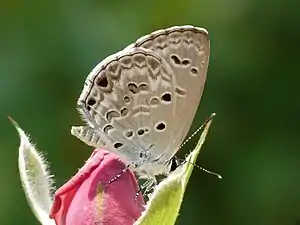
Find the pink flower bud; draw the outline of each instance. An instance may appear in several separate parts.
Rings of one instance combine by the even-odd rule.
[[[136,199],[135,196],[139,189],[134,174],[128,170],[110,184],[106,184],[125,168],[125,164],[113,153],[100,149],[96,149],[92,154],[85,164],[74,177],[72,177],[69,181],[56,191],[53,205],[50,214],[50,218],[55,219],[57,225],[80,225],[84,224],[89,225],[101,224],[106,225],[131,225],[137,220],[144,208],[144,200],[140,193]]]

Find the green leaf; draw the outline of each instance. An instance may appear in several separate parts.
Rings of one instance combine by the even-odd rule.
[[[44,158],[35,148],[30,142],[29,139],[24,132],[19,126],[13,119],[9,117],[10,120],[17,130],[20,137],[19,157],[18,162],[20,177],[23,188],[28,202],[34,214],[41,224],[46,225],[55,225],[55,222],[49,218],[49,213],[52,203],[52,197],[51,193],[54,190],[52,186],[53,182],[50,175],[47,170],[47,164]]]
[[[147,205],[145,212],[142,215],[135,223],[135,225],[151,225],[155,224],[166,225],[171,225],[175,224],[176,219],[178,215],[181,204],[183,200],[185,190],[194,167],[197,157],[204,142],[210,126],[214,113],[208,120],[202,133],[198,143],[194,150],[188,155],[186,159],[186,163],[182,166],[173,172],[164,180],[157,186]]]

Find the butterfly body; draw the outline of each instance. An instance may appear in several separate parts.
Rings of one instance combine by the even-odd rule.
[[[187,134],[196,112],[200,101],[206,78],[209,56],[209,40],[206,30],[190,26],[180,26],[156,31],[139,39],[121,51],[105,59],[96,66],[87,78],[82,92],[77,103],[79,111],[87,126],[72,127],[71,133],[87,144],[94,147],[106,146],[108,150],[113,151],[139,174],[151,177],[160,174],[168,174],[171,166],[171,159],[177,151]]]

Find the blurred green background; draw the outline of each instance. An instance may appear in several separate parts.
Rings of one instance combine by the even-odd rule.
[[[88,157],[92,150],[70,135],[70,125],[82,124],[75,107],[85,79],[88,74],[96,64],[107,56],[121,49],[141,36],[157,29],[177,25],[190,24],[208,29],[211,40],[211,54],[208,78],[199,111],[192,129],[196,129],[213,111],[217,113],[206,142],[198,160],[198,164],[221,174],[225,179],[219,180],[215,177],[196,169],[192,175],[177,224],[194,225],[215,225],[220,224],[241,225],[279,225],[296,224],[296,220],[300,218],[300,154],[299,144],[300,134],[299,74],[300,60],[300,0],[280,0],[229,0],[225,1],[207,0],[130,1],[64,0],[41,1],[35,0],[0,0],[0,154],[0,224],[16,225],[21,224],[39,224],[27,205],[20,183],[17,166],[19,140],[16,131],[6,118],[10,114],[32,138],[38,149],[43,151],[51,163],[51,169],[59,186],[72,176]],[[180,154],[186,155],[197,141],[195,137]]]

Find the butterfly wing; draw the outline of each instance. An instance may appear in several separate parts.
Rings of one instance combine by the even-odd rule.
[[[161,146],[161,148],[164,152],[163,160],[169,160],[176,152],[186,136],[191,125],[201,99],[202,93],[204,88],[209,60],[210,48],[208,33],[205,29],[189,26],[176,26],[170,28],[156,31],[139,39],[133,44],[132,44],[125,49],[140,47],[152,50],[165,61],[174,77],[174,84],[172,93],[174,93],[174,113],[162,116],[165,117],[170,117],[171,121],[166,136],[173,138],[165,140],[165,145]]]
[[[128,162],[138,162],[151,156],[147,156],[148,149],[155,145],[162,146],[167,141],[163,138],[172,138],[171,136],[162,138],[161,135],[167,132],[168,115],[174,113],[174,104],[169,98],[173,93],[174,79],[168,68],[161,59],[150,50],[142,48],[132,48],[117,53],[111,56],[99,63],[86,79],[82,93],[77,102],[79,111],[83,119],[87,122],[88,126],[84,127],[73,127],[71,133],[86,143],[95,147],[103,145],[108,147],[108,149],[116,153]],[[158,155],[162,152],[151,151],[152,156]]]

